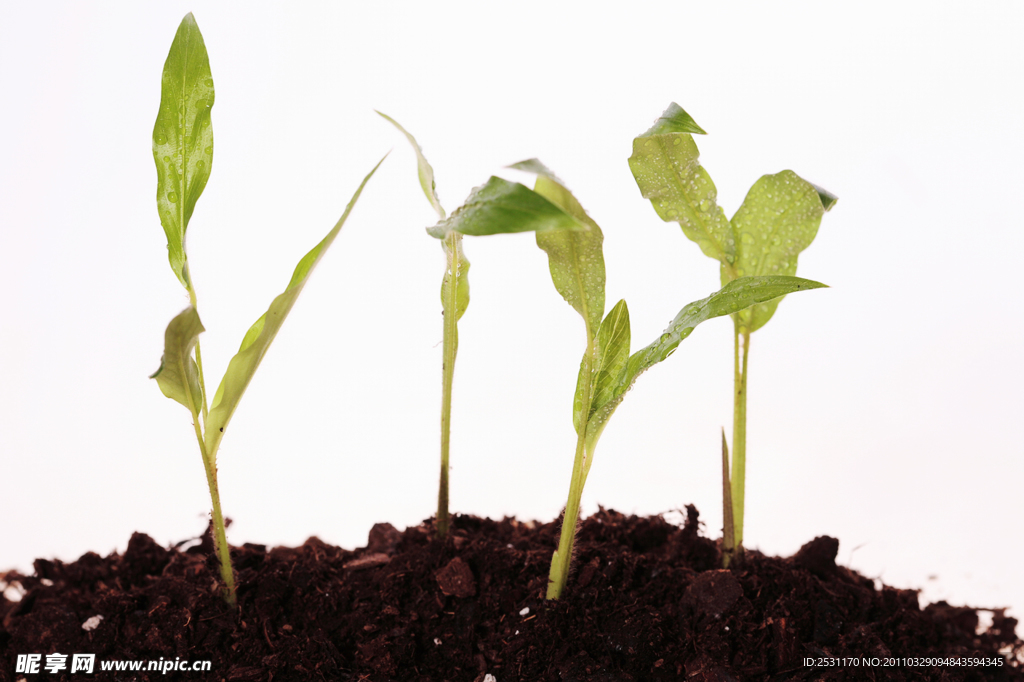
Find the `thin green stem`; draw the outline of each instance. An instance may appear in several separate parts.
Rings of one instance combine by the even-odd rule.
[[[553,555],[546,599],[560,599],[566,585],[572,558],[583,488],[585,483],[584,474],[586,466],[586,437],[589,420],[589,408],[592,396],[592,373],[594,346],[591,338],[583,360],[584,366],[581,375],[585,380],[582,404],[583,411],[574,460],[569,494],[563,517],[558,548]]]
[[[441,426],[441,465],[436,522],[437,536],[442,539],[446,537],[449,526],[449,460],[452,392],[454,370],[458,341],[458,295],[459,279],[462,275],[459,257],[461,235],[453,231],[446,239],[447,264],[448,270],[446,276],[449,280],[444,303],[443,362],[443,380]]]
[[[202,388],[202,406],[201,406],[203,421],[203,428],[205,428],[208,415],[208,405],[206,393],[202,359],[201,354],[200,342],[197,337],[195,348],[195,353],[200,385]],[[191,306],[198,311],[197,304],[197,297],[189,276],[189,280],[188,292]]]
[[[731,480],[735,544],[737,551],[742,551],[745,495],[745,467],[747,376],[750,333],[748,327],[741,327],[738,318],[734,323],[734,420],[732,475]]]
[[[200,428],[196,422],[195,429],[202,456],[212,503],[212,518],[214,547],[220,566],[221,576],[225,586],[224,597],[228,604],[232,607],[236,605],[235,584],[230,555],[230,549],[226,539],[225,525],[221,507],[215,460],[216,452],[208,453]]]

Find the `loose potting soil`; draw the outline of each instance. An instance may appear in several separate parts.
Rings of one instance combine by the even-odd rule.
[[[209,533],[194,547],[165,549],[141,532],[133,535],[125,553],[104,557],[89,552],[72,564],[38,559],[32,577],[9,572],[2,580],[25,591],[20,600],[0,599],[0,681],[67,680],[161,680],[409,682],[585,682],[781,680],[1024,680],[1015,620],[994,609],[988,629],[979,629],[979,610],[936,603],[920,609],[916,592],[884,586],[836,563],[838,540],[816,537],[791,558],[768,557],[750,550],[728,570],[721,570],[719,546],[699,534],[698,511],[688,506],[682,527],[658,517],[639,518],[604,509],[581,523],[574,566],[564,597],[552,603],[543,599],[559,525],[455,516],[447,541],[437,541],[428,522],[401,532],[386,523],[373,527],[366,547],[351,552],[311,538],[297,548],[246,545],[231,549],[238,580],[238,609],[230,609],[219,595],[218,574]],[[92,673],[71,669],[72,654],[94,654]],[[142,669],[116,672],[101,667],[133,663]],[[184,670],[198,663],[209,671]]]

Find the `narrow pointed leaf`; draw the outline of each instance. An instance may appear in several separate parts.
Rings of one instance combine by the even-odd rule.
[[[429,235],[443,240],[452,231],[475,236],[533,231],[560,230],[585,230],[586,226],[537,193],[523,185],[492,176],[487,183],[474,189],[464,204],[448,217],[427,230]]]
[[[717,205],[717,190],[708,173],[699,163],[699,152],[690,132],[701,132],[695,123],[688,127],[683,117],[692,121],[674,102],[652,128],[634,140],[629,165],[643,197],[650,200],[658,215],[666,222],[678,222],[687,238],[698,244],[704,254],[729,266],[733,261],[735,250],[735,238],[722,208]]]
[[[659,339],[630,356],[618,379],[612,398],[603,404],[596,404],[588,426],[588,451],[594,447],[605,425],[612,414],[640,374],[671,355],[682,340],[689,336],[696,326],[712,318],[733,314],[750,306],[798,291],[825,287],[826,285],[802,278],[782,276],[744,277],[731,282],[709,297],[686,305],[677,315]]]
[[[380,111],[375,112],[395,126],[407,139],[414,149],[417,159],[419,182],[426,197],[442,220],[446,215],[437,195],[433,169],[425,157],[416,139],[406,129],[393,119]]]
[[[162,393],[167,397],[183,405],[196,417],[202,405],[202,389],[197,365],[192,356],[199,334],[205,330],[194,307],[190,306],[171,320],[165,331],[165,346],[160,367],[150,378],[155,379]]]
[[[792,171],[786,170],[774,175],[763,175],[751,188],[731,222],[737,241],[734,272],[736,276],[796,275],[798,255],[811,244],[818,230],[824,210],[819,190]],[[782,299],[778,298],[752,307],[737,314],[739,324],[753,332],[769,321]],[[723,267],[722,275],[723,283],[732,278]]]
[[[722,428],[722,472],[723,494],[723,554],[725,558],[724,567],[728,567],[728,563],[735,548],[735,531],[730,473],[729,453],[724,428]]]
[[[239,350],[230,362],[212,403],[207,422],[205,437],[208,452],[212,458],[217,451],[225,429],[254,374],[306,283],[310,274],[340,231],[360,196],[363,189],[384,159],[380,160],[363,180],[348,204],[342,216],[324,239],[300,260],[285,291],[274,299],[266,313],[253,324],[244,337]]]
[[[191,12],[181,22],[164,65],[162,81],[160,108],[153,132],[153,152],[158,178],[157,202],[161,223],[167,238],[170,266],[185,288],[190,289],[185,243],[186,230],[196,203],[208,180],[213,158],[213,135],[211,123],[211,109],[214,103],[215,94],[206,46]]]
[[[619,378],[625,367],[629,357],[631,337],[629,313],[625,300],[620,300],[607,315],[601,325],[597,339],[597,361],[595,371],[593,399],[591,407],[604,404],[613,398]]]

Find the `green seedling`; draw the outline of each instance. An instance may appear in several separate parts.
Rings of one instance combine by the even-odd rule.
[[[515,169],[534,173],[537,177],[533,190],[589,229],[537,232],[536,243],[548,256],[550,273],[556,290],[583,318],[588,342],[581,362],[573,404],[573,423],[578,436],[568,498],[563,517],[558,548],[553,555],[547,593],[547,599],[558,599],[563,593],[570,570],[582,492],[593,461],[597,443],[611,416],[641,373],[669,357],[697,325],[712,318],[730,314],[795,291],[824,287],[819,283],[788,276],[747,277],[731,282],[708,298],[685,305],[660,337],[636,353],[630,354],[631,333],[627,303],[620,299],[605,316],[605,270],[602,247],[603,235],[600,228],[561,181],[539,161],[533,159],[510,166]]]
[[[442,281],[441,297],[444,320],[443,339],[441,437],[441,464],[436,522],[437,536],[443,539],[447,534],[449,526],[449,460],[452,388],[458,344],[458,323],[468,307],[469,301],[468,271],[470,266],[462,247],[462,234],[483,235],[516,232],[527,230],[540,231],[584,229],[581,225],[523,185],[494,177],[485,185],[476,189],[449,222],[437,195],[433,169],[425,157],[416,139],[394,119],[378,111],[377,113],[392,124],[406,137],[416,154],[419,183],[424,194],[441,221],[430,233],[440,239],[446,258],[446,271]]]
[[[196,292],[189,271],[185,241],[186,231],[197,201],[209,178],[213,157],[211,110],[214,103],[214,87],[205,43],[191,12],[181,22],[164,65],[160,109],[153,133],[153,152],[158,174],[157,204],[161,222],[166,235],[171,268],[189,295],[189,307],[172,319],[165,332],[165,345],[160,367],[153,375],[164,395],[185,406],[191,414],[211,496],[214,543],[224,585],[224,597],[231,606],[236,603],[234,581],[217,482],[216,458],[224,434],[242,396],[315,266],[339,233],[364,188],[381,163],[367,174],[332,230],[300,260],[285,291],[274,299],[267,311],[248,329],[236,354],[231,360],[212,401],[208,404],[198,335],[205,330],[198,315]]]
[[[658,215],[666,222],[678,222],[685,236],[696,243],[704,254],[720,262],[720,278],[723,286],[747,276],[796,275],[798,255],[814,240],[823,214],[833,207],[838,198],[787,170],[774,175],[764,175],[755,183],[730,221],[717,203],[717,190],[707,171],[701,165],[693,134],[706,134],[683,109],[673,102],[650,129],[634,139],[629,165],[644,198],[650,200]],[[727,447],[723,441],[724,512],[723,561],[727,565],[734,553],[742,552],[745,490],[747,373],[750,335],[770,320],[782,298],[777,298],[734,313],[734,408],[732,470],[730,476]]]

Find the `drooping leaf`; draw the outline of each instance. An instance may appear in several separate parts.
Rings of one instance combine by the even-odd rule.
[[[774,175],[763,175],[751,188],[731,222],[737,241],[734,267],[731,271],[721,268],[723,285],[733,276],[796,275],[798,255],[813,241],[819,227],[824,209],[819,189],[800,178],[796,173],[786,170]],[[753,332],[768,322],[782,299],[778,298],[752,307],[736,314],[740,325]]]
[[[186,290],[191,288],[184,243],[187,228],[196,203],[208,180],[213,158],[213,135],[211,123],[211,110],[214,103],[215,93],[206,47],[193,15],[189,12],[180,24],[163,69],[160,108],[153,132],[153,152],[158,178],[157,202],[161,223],[167,238],[170,266]]]
[[[704,133],[683,110],[673,103],[651,129],[634,139],[629,165],[643,197],[650,200],[658,215],[666,222],[678,222],[687,238],[698,244],[704,254],[726,264],[732,264],[735,251],[735,238],[722,208],[717,205],[717,190],[708,173],[699,163],[699,153],[691,132]]]
[[[419,182],[426,197],[443,221],[446,215],[437,195],[433,169],[425,157],[416,139],[406,129],[393,119],[380,111],[375,112],[394,125],[407,139],[414,149],[417,159]]]
[[[487,183],[474,189],[463,205],[446,218],[427,230],[429,235],[443,240],[452,231],[475,236],[533,231],[558,230],[583,230],[587,227],[537,193],[523,185],[492,176]]]
[[[798,291],[825,287],[826,285],[802,278],[783,276],[767,276],[763,277],[744,277],[729,283],[717,292],[706,298],[686,305],[677,315],[662,335],[653,343],[631,355],[619,376],[611,398],[602,404],[595,404],[593,414],[589,422],[587,435],[588,453],[592,451],[609,418],[639,376],[652,366],[664,360],[673,353],[681,341],[690,335],[696,326],[710,319],[734,313],[756,304]]]
[[[266,313],[253,324],[244,337],[239,350],[230,362],[212,403],[206,427],[205,436],[207,451],[211,457],[215,456],[225,429],[254,374],[306,283],[309,276],[325,252],[336,238],[360,196],[365,186],[384,160],[383,158],[365,177],[352,197],[340,219],[326,236],[300,260],[285,291],[274,299]]]
[[[199,334],[205,330],[194,307],[190,306],[171,320],[165,331],[165,346],[160,367],[150,378],[156,379],[160,389],[165,396],[183,405],[195,416],[199,413],[202,403],[202,388],[196,363],[192,356]]]
[[[588,340],[592,340],[597,332],[604,314],[606,277],[603,253],[603,234],[596,222],[591,219],[575,197],[551,174],[545,173],[537,176],[535,191],[590,229],[583,230],[563,230],[536,232],[537,245],[548,255],[550,273],[556,290],[581,316],[585,322]]]

